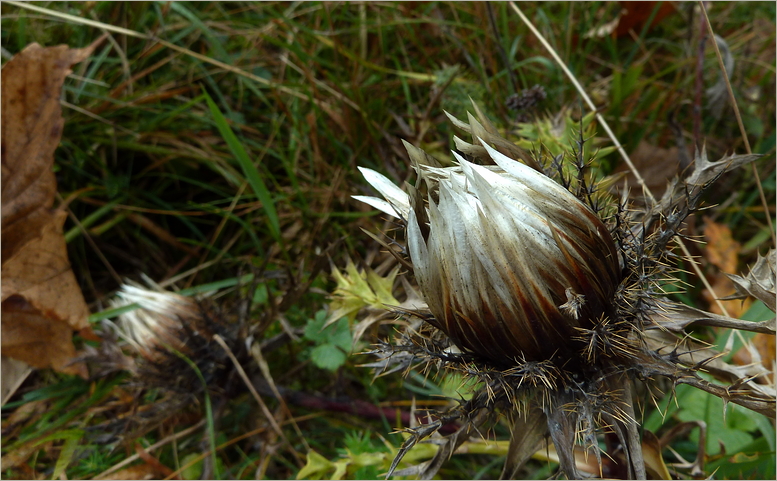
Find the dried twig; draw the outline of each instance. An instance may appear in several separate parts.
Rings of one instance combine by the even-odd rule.
[[[213,338],[224,350],[234,365],[238,373],[259,405],[263,413],[275,432],[285,440],[291,446],[271,412],[259,395],[239,362],[221,336],[214,334]]]
[[[568,68],[553,48],[513,1],[510,5],[516,13],[538,39],[547,50],[573,84],[590,110],[595,113],[597,121],[605,131],[642,188],[646,196],[655,203],[655,198],[639,172],[634,165],[604,118],[597,110],[594,104],[574,75]],[[721,311],[728,316],[727,310],[718,297],[711,285],[697,263],[693,259],[686,245],[679,237],[675,237],[675,241],[681,249],[685,258],[701,281],[706,289],[710,292]]]
[[[717,42],[713,42],[714,49],[716,53],[722,74],[740,131],[745,147],[747,153],[752,154],[751,148],[746,131],[744,127],[740,112],[734,96],[727,71],[724,65],[722,56]],[[754,164],[751,165],[761,201],[772,240],[772,246],[777,246],[777,241],[774,228],[769,211],[769,205],[765,197],[759,174]],[[711,35],[714,34],[704,3],[700,0],[699,4],[705,20],[706,25]]]
[[[205,419],[202,419],[200,422],[182,431],[168,436],[145,449],[145,453],[149,453],[174,441],[191,434],[205,425]],[[102,479],[109,475],[130,464],[140,458],[140,454],[134,454],[94,477],[95,480]]]

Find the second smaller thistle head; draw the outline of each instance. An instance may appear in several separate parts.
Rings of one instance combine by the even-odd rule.
[[[385,199],[361,196],[355,198],[405,222],[407,246],[417,281],[434,318],[428,321],[446,333],[456,346],[501,366],[509,366],[521,360],[541,360],[570,357],[578,328],[590,328],[602,318],[613,314],[613,297],[621,276],[617,248],[607,228],[594,212],[563,187],[542,173],[501,153],[479,139],[494,165],[476,165],[453,151],[456,163],[451,167],[432,166],[424,152],[406,143],[406,148],[418,174],[418,181],[405,192],[384,176],[370,169],[360,168],[366,179]]]

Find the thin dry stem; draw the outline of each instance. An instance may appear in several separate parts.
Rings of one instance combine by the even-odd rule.
[[[633,174],[647,197],[655,204],[656,199],[650,190],[602,115],[600,114],[592,101],[574,75],[568,68],[553,48],[520,9],[511,0],[510,5],[520,18],[548,51],[573,84],[590,110],[595,113],[595,117],[607,134]],[[692,259],[690,253],[681,238],[675,237],[675,241],[681,249],[685,259],[689,261],[694,271],[713,298],[718,306],[724,314],[730,317],[725,307],[698,265]]]
[[[88,110],[63,100],[59,101],[62,106],[67,108],[105,124],[111,127],[137,139],[140,139],[140,134],[130,130],[114,122],[108,120]]]
[[[750,143],[743,123],[739,109],[734,96],[727,71],[724,65],[723,59],[717,42],[712,42],[725,83],[729,97],[747,153],[752,154]],[[777,240],[775,236],[775,232],[769,212],[769,207],[761,183],[760,177],[754,163],[750,165],[756,180],[756,183],[770,233],[773,246],[777,246]],[[707,12],[704,2],[700,1],[698,2],[704,17],[706,25],[711,35],[715,36]]]
[[[171,43],[156,37],[131,30],[96,21],[75,16],[36,6],[26,2],[8,1],[3,2],[17,7],[45,14],[75,23],[89,26],[108,31],[142,39],[154,41],[170,49],[184,54],[249,79],[300,99],[313,102],[325,110],[329,110],[327,105],[319,100],[284,86],[245,71],[236,67]]]
[[[192,466],[201,461],[211,454],[211,450],[207,450],[198,455],[185,464],[180,466],[180,468],[166,477],[165,480],[174,479],[179,479],[182,472]],[[261,427],[240,435],[216,447],[216,451],[220,451],[225,448],[242,440],[262,433],[266,431],[266,427]],[[316,413],[296,418],[299,420],[304,420],[314,418],[318,416]],[[281,423],[285,425],[295,420],[291,419]],[[260,476],[256,476],[255,479],[264,479]]]
[[[213,338],[224,350],[234,365],[240,376],[256,401],[259,404],[260,408],[275,432],[280,436],[291,446],[291,445],[272,414],[269,409],[261,398],[239,362],[221,336],[216,333]]]
[[[189,435],[196,431],[205,425],[206,420],[203,419],[193,426],[179,432],[170,435],[145,449],[148,454],[155,450],[181,438]],[[140,458],[139,454],[134,454],[97,475],[93,479],[101,479],[109,475],[130,464]]]
[[[115,281],[120,285],[123,283],[121,278],[101,251],[88,231],[82,224],[75,214],[71,210],[69,207],[65,206],[66,211],[71,219],[81,231],[84,237],[93,249],[101,261],[105,266]],[[59,192],[55,192],[56,198],[61,205],[65,205],[65,201],[61,196]]]
[[[260,346],[257,342],[251,348],[251,354],[259,366],[262,374],[284,410],[288,415],[294,428],[308,452],[311,449],[303,433],[295,421],[291,412],[279,391],[271,375],[269,367],[262,354]]]

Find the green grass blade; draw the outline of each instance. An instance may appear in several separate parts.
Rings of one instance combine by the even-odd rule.
[[[264,209],[267,216],[267,222],[271,232],[276,241],[281,242],[279,221],[276,209],[270,193],[261,177],[260,173],[249,157],[243,146],[228,124],[226,119],[211,97],[205,91],[204,96],[214,118],[216,125],[231,151],[239,163],[246,177],[254,192],[262,203]]]
[[[92,314],[87,318],[90,323],[94,323],[106,319],[114,318],[131,311],[141,308],[141,305],[137,303],[134,303],[119,307],[107,309],[103,311]]]
[[[198,16],[188,9],[185,6],[184,2],[171,2],[170,5],[173,11],[181,15],[191,22],[195,26],[202,31],[203,35],[209,40],[211,47],[219,60],[228,61],[229,57],[220,40],[216,36],[216,34],[201,21]]]
[[[81,226],[82,227],[77,226],[70,229],[64,236],[66,243],[69,243],[82,234],[81,227],[87,229],[104,216],[112,211],[115,206],[124,201],[123,195],[122,197],[101,207],[81,221]]]
[[[60,454],[56,462],[54,471],[51,479],[62,479],[61,476],[73,459],[76,450],[80,441],[83,436],[83,431],[74,433],[74,435],[66,438],[64,444],[61,449]]]
[[[170,347],[169,350],[183,360],[192,368],[204,387],[204,397],[205,411],[208,429],[209,441],[211,454],[213,461],[213,468],[216,479],[221,479],[217,457],[215,425],[212,405],[208,390],[208,385],[204,377],[195,362],[182,353]]]
[[[213,292],[222,289],[250,283],[254,278],[254,274],[245,274],[245,275],[238,277],[227,279],[185,289],[178,292],[179,295],[191,296],[199,294]]]

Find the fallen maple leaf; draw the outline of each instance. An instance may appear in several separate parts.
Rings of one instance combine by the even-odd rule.
[[[55,151],[60,141],[64,123],[61,113],[60,96],[65,77],[71,72],[70,66],[87,58],[97,46],[97,42],[84,49],[71,49],[64,45],[46,48],[34,43],[12,58],[2,69],[2,249],[0,256],[2,263],[2,354],[40,368],[53,368],[59,371],[86,376],[86,367],[82,364],[70,364],[76,353],[72,341],[72,331],[87,328],[89,311],[69,263],[63,229],[66,212],[52,209],[56,192],[56,180],[52,169]]]

